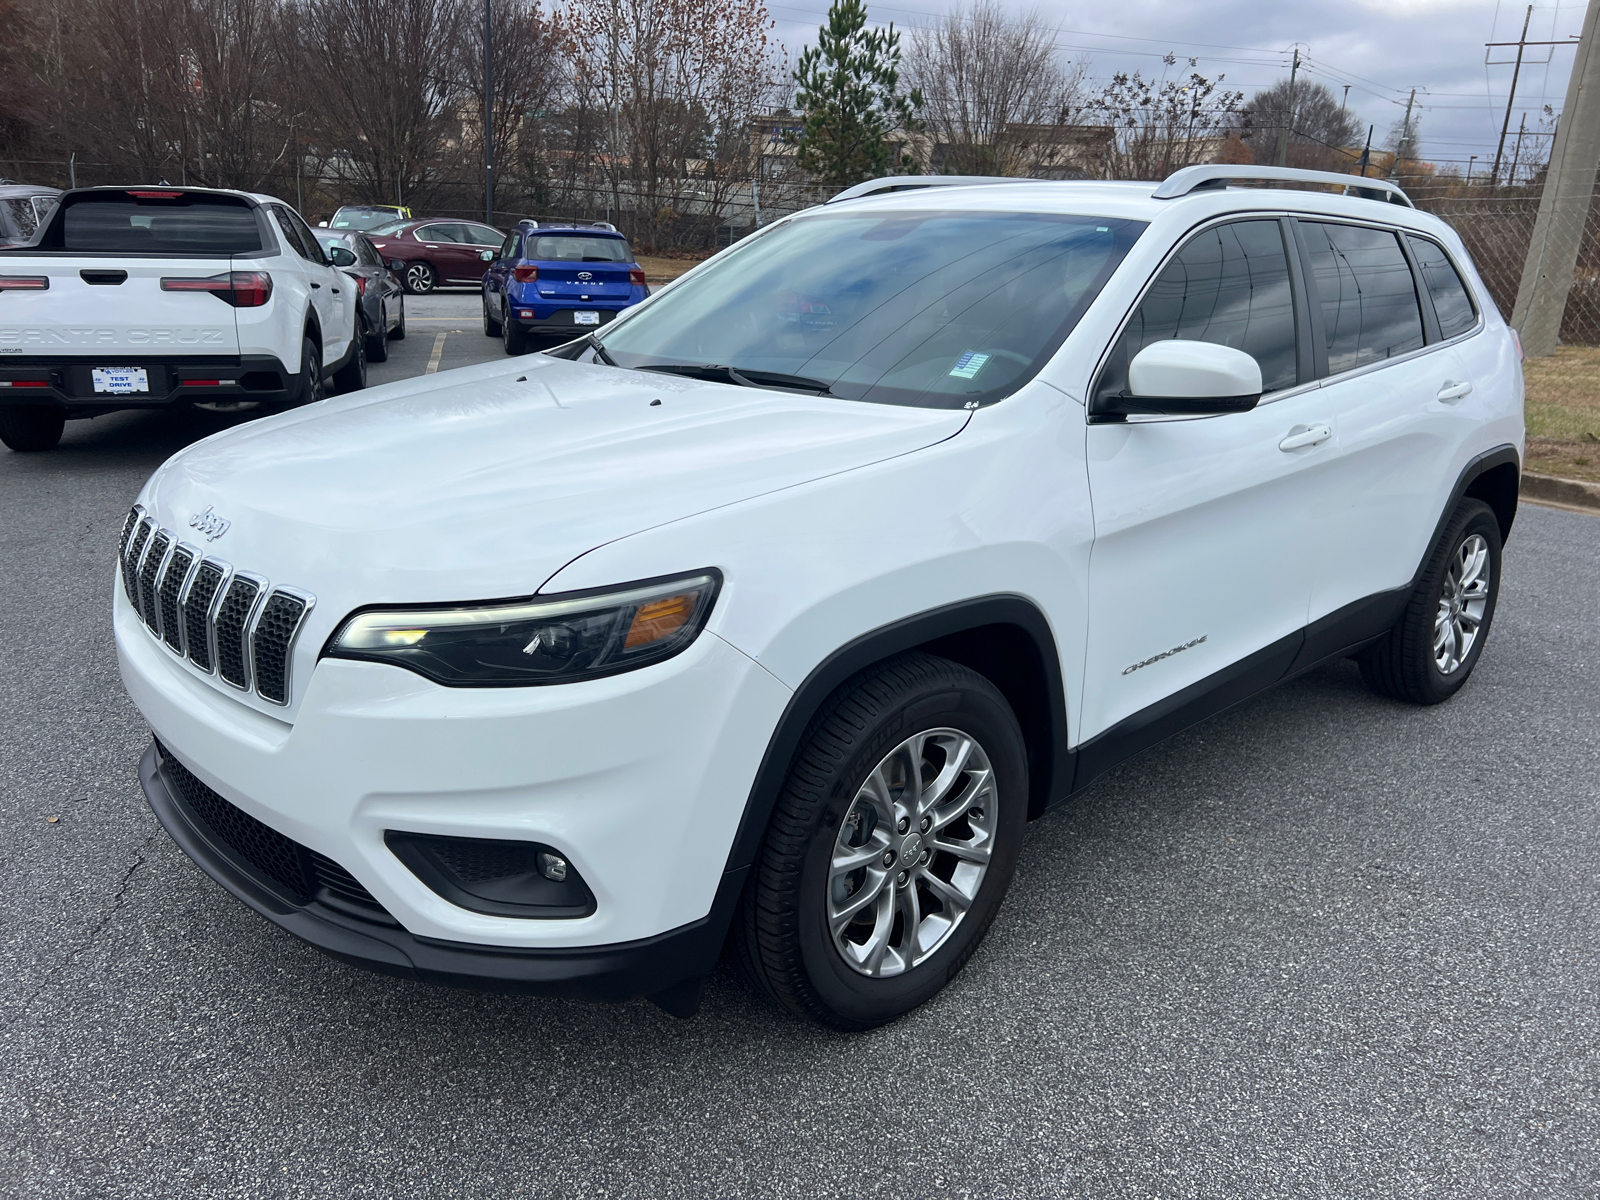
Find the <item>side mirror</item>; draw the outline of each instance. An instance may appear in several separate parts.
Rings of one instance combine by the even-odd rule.
[[[1250,354],[1217,343],[1183,340],[1165,340],[1149,344],[1134,357],[1128,368],[1128,387],[1123,395],[1102,398],[1096,406],[1098,412],[1115,414],[1198,415],[1250,411],[1259,401],[1263,387],[1260,366]]]
[[[357,258],[353,252],[343,246],[336,246],[331,248],[329,252],[333,265],[339,267],[348,267],[356,264]]]
[[[397,274],[403,274],[406,266],[405,261],[398,258],[388,260],[388,266],[391,271]]]
[[[490,250],[485,250],[480,253],[480,259],[485,262],[492,262],[495,257],[495,253]]]

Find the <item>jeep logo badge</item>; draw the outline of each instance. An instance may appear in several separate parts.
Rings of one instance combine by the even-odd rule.
[[[189,524],[205,536],[208,542],[214,541],[228,531],[231,522],[215,514],[213,506],[208,505],[203,511],[191,517]]]

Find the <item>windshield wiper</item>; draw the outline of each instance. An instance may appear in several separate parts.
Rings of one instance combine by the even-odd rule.
[[[730,382],[741,386],[805,391],[821,395],[832,395],[831,386],[823,381],[801,376],[755,369],[711,364],[662,364],[643,364],[635,369],[687,376],[717,382]]]
[[[594,353],[597,360],[603,364],[614,367],[619,366],[605,350],[597,335],[591,332],[586,338],[587,343]]]

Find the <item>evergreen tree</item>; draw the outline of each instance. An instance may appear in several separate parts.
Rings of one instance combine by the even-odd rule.
[[[805,49],[793,76],[798,86],[796,104],[804,118],[796,155],[801,169],[819,182],[844,188],[870,178],[899,173],[904,155],[888,139],[893,131],[915,128],[914,112],[923,102],[918,91],[899,93],[900,37],[893,27],[876,31],[866,29],[867,15],[863,0],[833,0],[816,46]]]

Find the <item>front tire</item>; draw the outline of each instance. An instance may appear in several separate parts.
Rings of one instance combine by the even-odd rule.
[[[747,971],[774,1000],[795,1014],[840,1030],[863,1030],[892,1021],[937,994],[966,963],[996,915],[1015,869],[1027,816],[1028,772],[1024,739],[1008,703],[986,678],[951,661],[912,652],[868,669],[835,691],[811,723],[780,798],[736,923],[737,952]]]
[[[65,415],[62,410],[50,405],[8,405],[0,406],[0,441],[10,449],[19,452],[34,452],[51,450],[58,445],[64,429]]]
[[[1470,498],[1459,505],[1431,553],[1400,620],[1383,639],[1357,656],[1364,680],[1376,693],[1413,704],[1434,705],[1448,699],[1464,686],[1481,655],[1496,609],[1501,568],[1501,537],[1498,519],[1487,504]]]
[[[429,294],[437,285],[437,275],[428,263],[419,261],[408,264],[405,271],[404,282],[406,290],[414,294]]]

